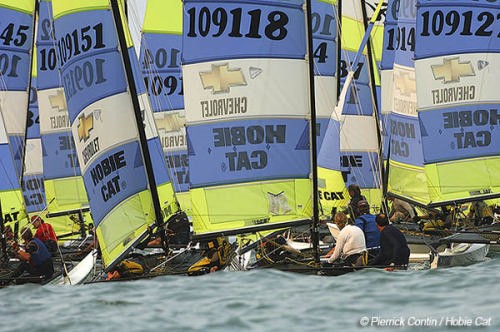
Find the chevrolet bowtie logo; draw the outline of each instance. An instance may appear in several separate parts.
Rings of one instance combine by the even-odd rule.
[[[416,93],[416,83],[414,78],[410,77],[410,73],[403,73],[399,72],[396,74],[395,72],[394,79],[394,85],[396,89],[400,90],[402,95],[409,96]]]
[[[200,75],[204,89],[210,89],[211,87],[213,93],[228,93],[231,86],[241,86],[247,84],[244,76],[240,68],[230,70],[228,64],[221,65],[212,65],[212,70],[209,72],[201,72]]]
[[[49,96],[49,102],[52,108],[57,110],[58,111],[66,111],[67,107],[66,101],[62,91],[61,89],[58,89],[56,95],[53,95]]]
[[[445,83],[455,82],[459,82],[461,77],[471,76],[475,76],[475,72],[470,61],[463,62],[459,62],[459,56],[454,58],[444,59],[442,65],[431,65],[431,67],[435,80],[443,79]]]
[[[93,128],[93,115],[92,113],[88,116],[83,115],[79,117],[78,132],[78,136],[80,141],[82,141],[86,142],[90,136],[90,132]]]

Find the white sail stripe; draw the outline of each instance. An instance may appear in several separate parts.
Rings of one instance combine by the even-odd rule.
[[[456,105],[462,105],[484,103],[496,103],[500,102],[500,98],[499,89],[497,81],[500,70],[500,53],[469,53],[467,54],[455,54],[418,60],[415,62],[418,78],[417,82],[418,104],[419,111],[446,107]]]
[[[4,124],[3,115],[0,109],[0,144],[7,144],[8,142],[8,138],[5,126]]]
[[[24,136],[26,128],[26,118],[28,106],[28,93],[25,91],[0,91],[0,111],[3,112],[4,119],[4,123],[6,130],[9,135],[20,135]]]
[[[158,112],[154,113],[155,122],[158,129],[158,133],[164,152],[186,151],[187,147],[185,120],[185,110],[180,110],[178,111],[174,111]]]
[[[392,69],[388,70],[382,70],[381,73],[381,114],[390,114],[393,109],[393,88],[394,83],[393,76],[393,70]]]
[[[42,151],[42,146],[40,138],[35,138],[33,139],[28,139],[26,145],[26,157],[24,161],[24,167],[25,165],[24,173],[25,175],[36,174],[43,174]]]
[[[184,85],[190,89],[190,97],[185,100],[185,108],[193,111],[186,113],[186,122],[191,123],[269,117],[308,117],[309,107],[308,92],[304,90],[304,84],[308,79],[307,67],[302,60],[282,59],[235,59],[188,65],[183,67],[183,77]],[[209,75],[203,87],[202,75]],[[217,75],[223,71],[224,77]],[[285,84],[288,89],[282,89]],[[265,99],[261,96],[270,96]]]
[[[57,88],[38,90],[37,93],[39,111],[40,134],[43,135],[67,131],[69,128],[69,117],[64,94],[64,89],[58,86]]]
[[[376,123],[373,117],[369,116],[348,115],[344,115],[341,129],[340,146],[340,150],[377,152],[378,150]]]
[[[86,107],[78,116],[72,125],[72,131],[76,147],[77,154],[82,172],[84,172],[90,163],[99,155],[104,151],[129,141],[138,140],[136,120],[134,115],[132,102],[129,93],[121,93],[100,100]],[[92,128],[87,128],[86,132],[88,135],[86,142],[84,138],[80,139],[78,129],[81,116],[92,117]],[[98,152],[93,154],[92,157],[85,161],[83,157],[83,153],[90,142],[98,139]]]
[[[319,117],[330,117],[335,109],[336,103],[336,99],[335,97],[337,89],[337,78],[329,76],[314,76],[315,92],[315,99],[316,115]],[[340,120],[340,118],[337,119]]]

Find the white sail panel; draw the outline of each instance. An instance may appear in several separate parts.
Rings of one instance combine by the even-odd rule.
[[[184,66],[183,72],[185,85],[190,87],[193,91],[185,101],[186,109],[190,110],[186,115],[186,119],[191,123],[258,118],[281,117],[291,118],[296,117],[304,117],[308,112],[308,96],[304,91],[304,82],[307,78],[307,67],[303,66],[303,61],[294,60],[262,59],[238,59],[188,65]],[[262,95],[268,95],[273,97],[262,98]],[[286,89],[282,86],[286,81]]]
[[[416,70],[418,73],[418,105],[419,111],[424,111],[429,108],[444,107],[456,105],[462,105],[482,103],[495,103],[499,101],[498,84],[498,79],[496,73],[500,73],[500,53],[490,53],[486,55],[482,53],[453,54],[429,58],[420,60],[416,62]]]

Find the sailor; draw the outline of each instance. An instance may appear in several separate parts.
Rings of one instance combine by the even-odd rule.
[[[481,201],[476,201],[472,202],[469,209],[468,218],[473,221],[475,226],[479,226],[493,223],[493,211],[485,202],[480,200]]]
[[[33,237],[32,231],[28,228],[24,227],[21,232],[21,235],[25,245],[25,250],[17,249],[17,257],[23,261],[23,262],[13,274],[13,278],[20,276],[25,271],[34,276],[43,276],[44,280],[47,280],[51,278],[54,272],[53,262],[50,254],[44,243],[38,239]]]
[[[389,214],[389,220],[394,223],[395,222],[411,222],[415,219],[416,215],[414,208],[407,202],[397,198],[393,197],[388,197],[388,200],[392,202],[392,206],[391,211]]]
[[[365,236],[360,228],[351,224],[347,224],[347,215],[339,211],[334,217],[334,222],[340,230],[340,232],[337,237],[334,252],[327,262],[331,264],[341,258],[348,264],[355,266],[361,266],[366,265],[366,251]]]
[[[364,234],[369,258],[373,258],[377,256],[379,251],[380,243],[380,232],[376,224],[375,220],[376,216],[374,214],[370,214],[370,206],[366,200],[362,200],[358,202],[359,217],[355,220],[354,224],[362,230]]]
[[[36,215],[31,217],[31,222],[36,229],[34,237],[42,241],[47,247],[51,253],[57,252],[57,238],[52,226],[48,223],[45,223],[43,219],[40,216]]]
[[[409,250],[406,239],[401,231],[389,223],[389,220],[385,214],[381,213],[376,216],[376,224],[381,233],[380,240],[380,251],[377,257],[372,262],[373,265],[395,266],[407,266],[409,261],[410,250]]]
[[[355,184],[352,184],[348,186],[348,192],[351,198],[349,202],[349,208],[348,206],[350,217],[351,215],[352,220],[355,220],[359,215],[359,213],[357,203],[362,200],[366,200],[365,196],[361,195],[361,191],[359,186]]]

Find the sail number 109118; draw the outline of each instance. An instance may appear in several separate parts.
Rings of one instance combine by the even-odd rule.
[[[245,14],[241,8],[236,8],[228,12],[225,8],[218,8],[212,9],[203,7],[198,10],[195,8],[190,8],[187,12],[189,16],[187,37],[205,37],[211,34],[212,37],[219,37],[225,34],[230,37],[241,37],[254,38],[258,39],[264,36],[271,40],[283,40],[288,34],[286,27],[289,21],[289,17],[283,11],[272,11],[267,15],[267,19],[262,17],[262,10],[258,9],[247,11]],[[243,18],[244,14],[249,16],[248,26],[243,26],[242,22],[248,22]],[[265,28],[261,32],[261,27],[262,21],[265,21]]]

